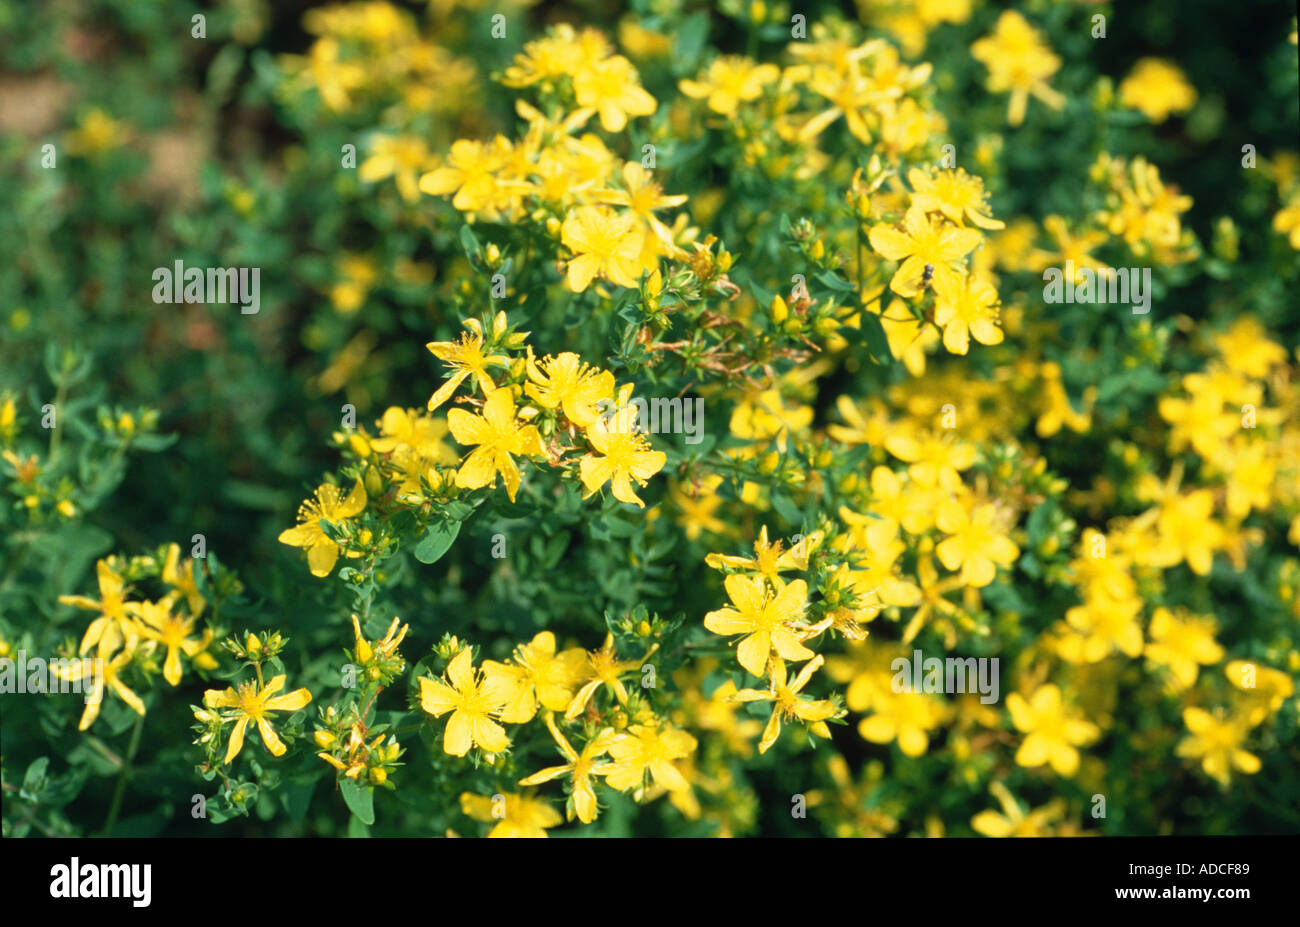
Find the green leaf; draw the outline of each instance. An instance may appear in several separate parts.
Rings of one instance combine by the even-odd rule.
[[[459,236],[460,242],[468,258],[473,262],[478,254],[480,249],[480,245],[471,227],[467,224],[461,226]]]
[[[885,366],[892,365],[894,359],[888,345],[888,341],[879,317],[869,312],[860,313],[862,335],[867,348],[875,360]]]
[[[49,764],[49,757],[40,757],[30,764],[25,773],[22,786],[22,794],[30,800],[35,800],[39,792],[44,788],[46,772]]]
[[[818,274],[816,278],[829,288],[842,292],[852,292],[856,290],[855,284],[842,278],[838,275],[830,271],[824,271]]]
[[[709,17],[706,11],[699,11],[685,18],[678,29],[673,58],[675,72],[679,75],[694,73],[697,66],[697,61],[701,54],[708,36],[709,28]]]
[[[801,526],[803,519],[803,515],[800,509],[790,500],[785,496],[778,493],[774,493],[771,500],[772,506],[783,519],[792,526]]]
[[[1050,527],[1050,517],[1055,507],[1055,503],[1051,500],[1047,500],[1034,508],[1027,521],[1026,526],[1030,546],[1035,548],[1041,543]]]
[[[423,563],[432,564],[441,558],[450,548],[459,533],[461,522],[457,521],[436,521],[430,525],[423,538],[413,551],[416,558]]]
[[[339,780],[341,794],[352,814],[364,824],[369,825],[374,824],[373,790],[358,784],[351,778],[344,777]]]

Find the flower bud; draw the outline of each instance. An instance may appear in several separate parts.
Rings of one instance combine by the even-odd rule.
[[[773,297],[770,307],[770,313],[773,321],[779,324],[783,323],[788,317],[789,313],[788,307],[784,299],[778,294]]]

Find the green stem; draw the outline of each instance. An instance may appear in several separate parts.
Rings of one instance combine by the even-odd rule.
[[[62,421],[67,392],[66,374],[58,384],[54,406],[55,416],[54,426],[51,430],[50,440],[47,455],[49,463],[53,464],[61,443]]]
[[[116,768],[121,769],[124,765],[122,758],[105,745],[99,738],[92,735],[85,735],[85,742],[109,762]]]
[[[131,763],[138,749],[143,728],[144,716],[139,716],[135,724],[125,760],[121,770],[105,824],[103,836],[110,836],[116,823],[131,767]]]

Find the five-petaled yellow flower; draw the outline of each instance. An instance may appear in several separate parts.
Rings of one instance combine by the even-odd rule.
[[[456,441],[464,445],[477,445],[461,465],[455,479],[456,485],[469,490],[493,484],[498,473],[502,476],[510,501],[514,501],[522,477],[511,455],[542,456],[546,452],[536,426],[517,422],[514,395],[509,387],[502,387],[492,391],[483,405],[482,415],[475,415],[462,409],[450,409],[447,416],[448,427]]]
[[[775,743],[780,733],[782,719],[808,722],[812,731],[823,737],[829,737],[829,731],[824,721],[837,715],[834,703],[828,700],[815,700],[800,694],[813,674],[824,662],[823,656],[819,654],[803,666],[792,682],[787,682],[787,671],[784,661],[779,658],[773,659],[770,686],[769,690],[742,689],[729,697],[729,701],[745,702],[769,701],[773,703],[771,715],[759,743],[759,752],[764,753]]]
[[[940,223],[936,224],[924,210],[914,204],[904,216],[901,231],[888,225],[875,225],[869,232],[870,245],[886,259],[902,262],[890,282],[890,290],[908,299],[920,293],[928,272],[935,284],[955,285],[957,281],[956,263],[980,244],[982,237],[979,231]]]
[[[105,649],[111,649],[117,645],[108,645],[108,640],[118,640],[108,632],[115,628],[120,628],[130,621],[132,615],[138,607],[138,603],[128,602],[126,598],[129,590],[119,572],[106,560],[98,560],[97,565],[97,576],[101,599],[96,600],[81,595],[63,595],[58,598],[60,603],[99,612],[100,616],[91,622],[84,635],[78,651],[83,654],[98,644],[101,656]]]
[[[606,772],[606,781],[609,786],[620,791],[641,786],[647,771],[652,775],[655,784],[673,792],[689,789],[689,784],[685,777],[673,764],[674,760],[686,758],[695,752],[697,740],[686,732],[668,725],[636,724],[611,739],[608,748],[612,762]]]
[[[536,361],[529,351],[526,367],[530,382],[525,387],[526,394],[548,409],[562,408],[565,415],[572,423],[584,428],[595,422],[600,414],[602,401],[612,399],[614,390],[614,376],[608,371],[602,371],[584,364],[577,353],[565,352]]]
[[[615,736],[613,729],[606,728],[595,735],[579,754],[556,726],[553,715],[546,713],[545,722],[560,750],[568,762],[564,765],[549,767],[521,780],[520,785],[535,786],[567,774],[572,782],[572,814],[584,823],[590,823],[597,817],[597,800],[591,777],[602,775],[610,769],[610,763],[596,761],[607,752]]]
[[[471,332],[461,334],[460,340],[455,342],[431,342],[425,346],[429,351],[453,368],[453,373],[431,397],[427,406],[429,411],[433,411],[447,401],[459,386],[468,376],[473,375],[485,396],[492,392],[496,385],[487,372],[487,367],[507,367],[510,359],[504,354],[483,354],[484,337],[476,324]]]
[[[194,657],[205,649],[212,636],[211,630],[199,637],[191,637],[196,620],[194,616],[184,616],[174,611],[175,598],[174,594],[158,602],[145,602],[140,604],[137,610],[140,637],[161,643],[166,649],[163,676],[173,687],[180,682],[182,675],[181,652],[190,657]]]
[[[1064,706],[1060,689],[1055,684],[1045,684],[1036,690],[1028,700],[1018,692],[1011,693],[1006,700],[1015,727],[1027,735],[1016,754],[1016,761],[1019,765],[1030,768],[1048,764],[1060,775],[1070,777],[1077,771],[1079,763],[1078,747],[1092,742],[1101,734],[1099,728]]]
[[[744,635],[737,648],[737,661],[755,677],[765,676],[768,659],[773,650],[784,660],[799,661],[811,659],[815,654],[802,644],[794,625],[803,615],[807,602],[807,583],[799,578],[787,584],[774,596],[770,595],[763,578],[733,574],[726,577],[724,585],[733,605],[709,612],[704,619],[705,627],[721,636]]]
[[[997,566],[1010,567],[1020,555],[1019,548],[998,524],[997,510],[992,504],[976,505],[969,508],[956,500],[941,506],[936,516],[936,526],[950,536],[936,546],[936,554],[947,569],[961,572],[961,580],[966,585],[977,588],[989,585],[995,577]]]
[[[587,438],[597,454],[586,454],[580,461],[580,475],[586,491],[584,497],[592,495],[608,482],[612,484],[613,495],[620,501],[644,507],[644,503],[636,494],[632,486],[634,480],[638,486],[644,486],[648,479],[664,467],[667,459],[664,452],[652,450],[648,440],[642,435],[629,430],[609,430],[604,421],[598,419],[586,431]]]
[[[464,756],[474,744],[489,753],[500,753],[509,747],[509,739],[504,729],[494,719],[500,717],[509,697],[508,688],[499,676],[476,673],[473,667],[470,649],[466,646],[451,660],[446,671],[446,682],[426,677],[419,677],[421,707],[436,718],[451,711],[444,734],[444,752],[454,756]]]
[[[521,795],[507,795],[481,796],[466,792],[460,796],[462,812],[475,820],[496,824],[486,836],[490,838],[543,838],[547,836],[546,829],[560,825],[563,819],[550,803],[543,800]]]
[[[575,254],[567,266],[567,282],[574,292],[584,292],[595,277],[602,276],[621,287],[636,288],[643,269],[641,258],[644,245],[644,233],[635,214],[618,214],[607,208],[581,205],[566,216],[561,228],[562,243]]]
[[[773,64],[757,64],[750,59],[737,56],[720,56],[712,61],[699,81],[684,79],[678,84],[685,95],[694,99],[706,99],[709,109],[723,115],[733,115],[739,103],[756,100],[762,95],[764,86],[775,82],[780,76],[780,70]]]
[[[499,678],[510,695],[500,719],[508,723],[521,724],[531,720],[537,712],[538,704],[549,710],[563,712],[570,704],[587,663],[587,652],[576,647],[556,654],[556,639],[551,631],[541,631],[530,642],[516,648],[512,662],[483,661],[483,669],[486,675]]]
[[[628,59],[615,55],[602,61],[590,63],[580,67],[573,79],[574,92],[579,106],[593,108],[598,112],[602,126],[607,132],[622,132],[629,116],[642,116],[654,113],[658,103],[640,84],[636,70]]]
[[[287,749],[274,730],[266,714],[273,711],[298,711],[310,703],[312,695],[305,687],[283,695],[276,695],[285,686],[286,676],[282,673],[272,678],[268,684],[259,691],[255,682],[240,683],[239,688],[229,687],[225,690],[207,690],[204,694],[204,704],[211,709],[232,709],[236,723],[231,733],[223,764],[228,763],[242,750],[246,728],[250,721],[255,722],[264,746],[276,757],[283,755]]]
[[[281,533],[278,538],[281,543],[307,549],[309,568],[313,575],[323,577],[330,573],[340,553],[340,546],[327,536],[320,523],[324,520],[335,522],[355,517],[363,511],[368,500],[362,481],[358,478],[346,498],[341,498],[340,488],[326,482],[317,488],[314,499],[305,500],[298,512],[299,524]]]

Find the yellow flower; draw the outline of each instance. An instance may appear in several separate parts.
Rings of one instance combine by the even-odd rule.
[[[1197,99],[1196,91],[1179,68],[1168,61],[1155,58],[1144,58],[1137,62],[1130,74],[1121,82],[1119,89],[1120,102],[1124,106],[1139,109],[1152,123],[1163,123],[1171,114],[1184,112],[1192,108]]]
[[[883,445],[890,426],[890,419],[888,411],[882,402],[877,399],[869,399],[859,407],[848,395],[841,395],[836,401],[836,408],[846,424],[842,425],[834,423],[828,424],[828,434],[834,439],[849,445]]]
[[[1064,218],[1054,213],[1043,218],[1043,227],[1055,242],[1055,250],[1035,250],[1027,256],[1028,269],[1039,271],[1056,266],[1064,272],[1064,265],[1071,261],[1075,269],[1075,284],[1083,279],[1082,272],[1085,268],[1097,272],[1105,268],[1103,263],[1092,257],[1091,252],[1109,239],[1104,231],[1089,229],[1079,232],[1072,232]]]
[[[716,514],[725,501],[718,491],[724,480],[719,474],[710,474],[698,482],[681,483],[674,480],[670,495],[671,501],[679,513],[676,519],[677,524],[683,527],[687,540],[695,541],[705,532],[722,535],[730,532],[730,525]]]
[[[933,516],[930,506],[931,501],[887,467],[879,465],[873,469],[870,480],[871,494],[869,515],[862,515],[844,506],[839,509],[840,518],[850,527],[855,547],[868,551],[882,550],[897,537],[900,527],[911,534],[918,535],[927,530],[932,523]]]
[[[1224,364],[1231,371],[1253,379],[1263,379],[1273,367],[1286,361],[1286,351],[1281,345],[1269,338],[1266,330],[1253,316],[1243,315],[1236,320],[1228,330],[1212,337],[1212,341]]]
[[[548,712],[545,716],[545,722],[561,752],[568,762],[563,765],[545,768],[519,781],[522,786],[536,786],[564,775],[568,775],[572,783],[570,818],[576,814],[577,818],[584,823],[591,823],[597,817],[598,805],[591,777],[602,775],[610,769],[610,764],[596,761],[607,753],[614,738],[614,730],[606,728],[593,737],[579,754],[556,726],[553,716]]]
[[[1165,567],[1173,566],[1185,559],[1188,565],[1198,576],[1209,575],[1215,549],[1222,544],[1222,528],[1213,518],[1214,497],[1211,490],[1204,489],[1182,494],[1174,494],[1162,503],[1156,523],[1159,534],[1156,549],[1150,552],[1152,562]]]
[[[905,630],[902,639],[903,643],[910,643],[925,625],[933,619],[936,626],[946,629],[946,646],[952,646],[956,639],[954,627],[955,621],[962,614],[957,606],[947,598],[948,594],[965,586],[959,574],[941,579],[930,555],[923,555],[918,559],[916,572],[918,584],[909,587],[915,591],[914,601],[898,600],[890,604],[919,605]]]
[[[492,390],[483,406],[482,416],[477,416],[461,409],[450,409],[446,418],[452,435],[462,445],[478,445],[467,457],[456,474],[455,484],[461,488],[474,489],[495,484],[496,474],[501,473],[510,501],[514,501],[521,477],[512,455],[542,456],[546,453],[536,426],[518,423],[513,393],[508,386]]]
[[[580,671],[581,687],[575,694],[565,711],[565,720],[573,720],[583,711],[598,688],[605,686],[611,689],[620,705],[627,705],[628,691],[619,677],[627,672],[638,669],[644,661],[632,660],[619,660],[614,648],[614,636],[608,633],[601,649],[586,654],[586,662]]]
[[[1198,664],[1211,665],[1224,658],[1224,649],[1214,640],[1215,624],[1212,618],[1185,614],[1177,616],[1167,608],[1157,607],[1153,614],[1149,629],[1150,640],[1147,644],[1144,653],[1151,662],[1168,668],[1178,689],[1188,689],[1195,681],[1199,671]]]
[[[1070,608],[1065,615],[1071,633],[1058,643],[1058,653],[1069,662],[1097,663],[1117,650],[1131,657],[1138,657],[1143,651],[1143,634],[1138,618],[1141,608],[1141,600],[1135,597],[1118,599],[1101,596],[1090,599],[1081,605]]]
[[[1003,341],[1003,333],[998,323],[1000,309],[997,290],[984,278],[969,274],[955,279],[947,276],[934,279],[936,298],[934,322],[943,329],[943,344],[949,352],[960,355],[967,354],[971,335],[981,344],[996,345]]]
[[[923,487],[938,486],[953,494],[962,487],[960,472],[972,466],[975,460],[975,449],[973,445],[950,438],[946,433],[922,433],[914,435],[894,434],[889,436],[884,443],[886,451],[909,464],[908,473],[913,482]]]
[[[1064,799],[1057,798],[1040,808],[1027,813],[1001,782],[992,782],[989,789],[998,800],[1003,810],[1002,815],[992,810],[983,811],[974,816],[970,825],[977,832],[988,837],[1041,837],[1053,835],[1052,823],[1058,820],[1065,814],[1066,807]]]
[[[567,23],[557,24],[546,36],[527,43],[504,73],[502,83],[507,87],[520,88],[547,81],[552,81],[593,65],[608,56],[611,50],[605,37],[596,29],[588,28],[578,33]]]
[[[886,336],[890,352],[895,358],[901,360],[910,374],[915,377],[921,377],[926,369],[926,354],[940,340],[940,336],[933,326],[914,316],[903,301],[892,298],[888,312],[882,310],[880,300],[875,300],[867,305],[867,311],[878,317]],[[848,431],[841,426],[832,424],[830,428],[832,437]],[[849,325],[858,327],[851,318]],[[849,401],[845,396],[841,400]]]
[[[663,253],[670,255],[680,252],[673,241],[672,231],[654,215],[655,211],[681,205],[687,201],[687,195],[664,195],[661,186],[653,180],[653,173],[634,160],[625,163],[622,173],[625,189],[605,189],[596,191],[594,200],[598,203],[626,207],[636,216],[659,244]]]
[[[168,546],[167,553],[161,576],[162,580],[184,596],[189,607],[190,613],[193,617],[200,617],[205,608],[206,601],[198,589],[195,578],[195,562],[193,558],[186,561],[184,567],[180,565],[180,544],[173,543]]]
[[[615,55],[603,61],[583,64],[572,78],[578,106],[595,108],[599,114],[602,125],[607,132],[622,132],[629,116],[644,116],[654,113],[658,103],[640,84],[636,70],[626,58]]]
[[[93,157],[118,147],[124,143],[127,134],[124,124],[116,120],[101,108],[93,107],[82,116],[76,129],[67,135],[66,146],[69,153]]]
[[[509,739],[504,729],[492,719],[500,717],[509,693],[500,677],[476,673],[472,665],[470,648],[465,647],[451,660],[446,671],[446,682],[425,677],[419,677],[421,707],[436,718],[452,711],[444,732],[444,752],[454,756],[464,756],[473,744],[492,754],[503,752],[509,747]]]
[[[815,66],[809,76],[807,87],[834,105],[809,119],[800,129],[798,135],[799,141],[810,145],[817,136],[843,114],[851,135],[864,145],[873,143],[865,114],[873,107],[881,106],[899,95],[902,91],[897,85],[875,86],[859,73],[857,66],[853,64],[846,69]]]
[[[378,135],[372,140],[370,156],[360,165],[358,176],[363,182],[372,183],[393,176],[400,195],[408,204],[418,201],[420,191],[418,176],[428,166],[431,155],[425,143],[419,137]]]
[[[1247,774],[1255,774],[1261,767],[1261,762],[1257,756],[1241,748],[1247,733],[1247,725],[1238,719],[1224,719],[1221,713],[1214,715],[1200,708],[1189,707],[1184,709],[1183,720],[1190,734],[1176,746],[1175,753],[1180,757],[1200,759],[1204,772],[1226,787],[1230,781],[1231,770],[1235,768]]]
[[[499,135],[491,144],[462,139],[453,143],[449,151],[446,164],[422,175],[418,184],[419,190],[429,195],[442,196],[454,193],[451,205],[463,212],[501,211],[528,190],[528,184],[520,180],[496,176],[504,169],[513,153],[509,141]]]
[[[723,636],[744,635],[737,646],[737,661],[755,677],[765,676],[769,657],[774,649],[781,659],[796,661],[811,659],[815,654],[801,643],[796,623],[803,615],[807,602],[807,583],[801,579],[792,580],[773,596],[769,595],[764,578],[733,574],[725,577],[724,586],[733,605],[709,612],[704,619],[704,625],[712,632]]]
[[[109,688],[140,716],[145,716],[145,707],[142,701],[121,679],[121,673],[134,661],[137,639],[135,633],[128,629],[125,638],[116,629],[112,636],[115,641],[122,644],[122,649],[110,659],[105,658],[103,650],[96,659],[83,658],[70,664],[62,664],[55,668],[55,673],[59,678],[74,682],[84,681],[88,674],[92,679],[92,687],[85,697],[85,708],[77,729],[84,731],[88,729],[98,717],[102,704],[105,687]]]
[[[599,418],[601,401],[612,399],[614,392],[614,378],[612,373],[585,365],[577,353],[566,352],[553,356],[547,356],[535,362],[530,349],[526,369],[530,381],[525,387],[526,393],[543,407],[549,409],[563,408],[565,416],[574,424],[586,428]]]
[[[1039,368],[1042,376],[1041,391],[1044,408],[1037,421],[1035,428],[1038,436],[1046,438],[1057,434],[1063,425],[1078,433],[1085,433],[1091,427],[1091,401],[1087,401],[1085,412],[1076,412],[1065,389],[1059,364],[1048,361]],[[1085,401],[1090,396],[1095,397],[1095,392],[1090,391],[1085,394]]]
[[[1008,569],[1020,555],[1019,547],[1005,534],[995,505],[989,504],[968,506],[954,500],[940,507],[936,515],[936,526],[950,536],[938,544],[935,552],[947,570],[960,571],[962,583],[976,588],[986,586],[995,578],[997,565]]]
[[[63,595],[58,598],[60,603],[99,612],[101,616],[92,622],[85,632],[78,651],[84,654],[92,647],[99,645],[99,651],[102,656],[106,648],[110,648],[108,641],[117,639],[107,635],[114,628],[122,629],[128,623],[139,603],[126,602],[126,596],[129,591],[120,575],[107,560],[98,560],[97,571],[100,599],[96,600],[81,595]],[[117,647],[115,642],[110,647]]]
[[[780,70],[773,64],[757,64],[748,58],[736,56],[720,56],[712,61],[700,81],[683,79],[679,84],[681,91],[687,96],[694,99],[706,99],[709,109],[723,115],[733,115],[739,103],[752,101],[762,96],[764,86],[775,82],[780,76]]]
[[[957,280],[956,263],[980,244],[982,237],[979,231],[941,224],[935,225],[925,211],[915,205],[904,215],[902,232],[884,223],[871,228],[869,238],[872,248],[889,260],[902,262],[890,281],[890,289],[906,299],[920,294],[927,269],[937,287],[941,282],[955,287]]]
[[[775,438],[778,450],[785,451],[791,433],[799,434],[805,431],[813,419],[814,413],[810,406],[797,403],[786,403],[779,388],[747,391],[734,408],[729,421],[729,429],[736,437],[758,441]]]
[[[1052,684],[1046,684],[1036,689],[1029,700],[1016,691],[1007,696],[1007,705],[1016,728],[1027,734],[1016,755],[1016,763],[1029,769],[1048,763],[1060,776],[1072,776],[1078,770],[1079,756],[1076,747],[1090,743],[1100,736],[1100,728],[1063,706],[1060,688]]]
[[[1237,659],[1227,664],[1225,674],[1235,687],[1244,693],[1248,720],[1251,725],[1259,724],[1270,715],[1278,711],[1295,692],[1294,682],[1288,674],[1269,667]]]
[[[140,635],[146,639],[157,641],[167,648],[163,675],[167,682],[175,687],[182,677],[181,651],[191,658],[205,649],[212,636],[210,630],[206,635],[196,638],[191,637],[196,620],[194,616],[184,617],[171,611],[175,600],[174,594],[158,602],[141,602],[136,612],[139,621]]]
[[[1300,192],[1297,192],[1288,200],[1274,217],[1272,227],[1274,231],[1287,236],[1289,245],[1295,250],[1300,250]]]
[[[697,746],[695,738],[686,732],[663,723],[631,725],[626,732],[611,738],[608,747],[612,762],[606,772],[606,784],[619,791],[641,786],[647,771],[652,775],[655,784],[672,792],[689,790],[689,783],[672,761],[693,755]]]
[[[341,498],[340,488],[326,482],[316,489],[315,498],[304,501],[297,514],[299,524],[281,533],[278,538],[281,543],[307,549],[309,567],[312,574],[322,578],[330,573],[340,553],[340,546],[328,537],[321,526],[323,519],[336,523],[360,515],[368,501],[362,481],[358,477],[347,497]]]
[[[448,431],[445,421],[421,414],[416,409],[404,409],[395,406],[386,409],[380,421],[381,437],[370,439],[371,449],[379,453],[392,453],[402,447],[408,448],[421,458],[446,462],[448,449],[442,440]]]
[[[453,369],[452,375],[432,396],[427,404],[428,411],[433,411],[445,402],[468,376],[473,375],[484,395],[489,395],[497,387],[487,372],[487,367],[509,367],[510,358],[505,354],[483,354],[484,339],[476,320],[470,320],[475,323],[470,332],[461,334],[460,340],[455,342],[431,342],[426,345],[427,349]]]
[[[766,752],[776,741],[780,734],[782,717],[788,721],[798,720],[810,723],[810,729],[822,737],[829,737],[829,731],[824,722],[838,714],[834,703],[828,700],[814,700],[800,694],[815,671],[823,664],[824,658],[819,654],[803,666],[793,681],[787,684],[786,664],[779,657],[773,660],[769,690],[743,689],[730,696],[730,700],[740,702],[769,701],[773,703],[772,712],[759,744],[759,754]]]
[[[644,507],[644,503],[636,494],[632,486],[633,480],[639,486],[644,486],[650,477],[662,469],[667,459],[665,452],[653,450],[646,436],[630,431],[609,431],[603,420],[598,419],[586,431],[587,440],[596,453],[588,453],[580,461],[580,475],[586,491],[583,498],[591,496],[609,481],[614,495],[619,501]]]
[[[258,692],[256,684],[251,681],[240,684],[238,688],[229,687],[225,690],[205,690],[203,703],[209,708],[233,709],[232,716],[237,721],[231,733],[223,764],[228,763],[242,750],[247,724],[255,721],[264,746],[276,757],[283,755],[287,749],[272,727],[266,713],[274,711],[298,711],[310,703],[312,695],[305,687],[283,695],[275,695],[285,686],[286,676],[280,673]]]
[[[783,542],[779,539],[773,543],[768,540],[767,526],[763,525],[753,546],[755,557],[749,558],[712,553],[706,556],[706,564],[715,569],[736,569],[752,571],[773,582],[774,586],[783,585],[778,574],[786,570],[808,570],[808,557],[822,544],[823,532],[817,531],[803,538],[789,550],[783,550]]]
[[[345,253],[335,261],[335,270],[338,280],[329,290],[331,299],[336,309],[345,315],[355,313],[364,303],[368,294],[378,279],[379,272],[374,259],[368,255]]]
[[[994,93],[1011,91],[1007,122],[1016,127],[1023,122],[1029,96],[1034,96],[1054,110],[1064,108],[1065,98],[1048,85],[1047,81],[1060,67],[1061,61],[1042,40],[1041,35],[1017,11],[1007,10],[1000,15],[993,33],[974,42],[971,47],[972,56],[984,64],[988,71],[987,88]]]
[[[967,221],[983,229],[994,230],[1004,229],[1006,224],[990,216],[982,181],[979,177],[968,175],[963,169],[943,170],[913,168],[908,173],[908,180],[912,188],[911,203],[926,212],[940,212],[955,224],[961,224]]]
[[[1253,508],[1262,511],[1269,509],[1275,484],[1277,468],[1272,444],[1261,441],[1255,441],[1239,436],[1233,440],[1225,455],[1226,470],[1228,474],[1226,504],[1227,512],[1235,519],[1245,519]]]
[[[1156,257],[1164,262],[1182,259],[1170,250],[1179,245],[1182,237],[1180,215],[1192,207],[1192,198],[1181,194],[1175,186],[1166,186],[1160,178],[1158,168],[1139,156],[1133,159],[1125,176],[1123,161],[1116,159],[1110,167],[1112,184],[1117,191],[1119,202],[1112,209],[1097,214],[1112,235],[1120,236],[1139,255],[1156,249]]]
[[[487,836],[491,838],[533,838],[546,837],[546,828],[557,826],[562,823],[562,818],[548,802],[519,795],[480,796],[467,792],[460,796],[462,812],[475,820],[490,823],[497,822]]]
[[[501,687],[510,694],[500,717],[506,723],[521,724],[533,719],[539,703],[548,710],[564,712],[570,704],[587,659],[585,651],[575,648],[556,654],[556,639],[550,631],[541,631],[528,643],[516,648],[512,664],[484,660],[483,669],[486,676],[499,678]]]
[[[860,736],[873,743],[884,744],[896,740],[900,749],[906,756],[917,757],[925,754],[929,744],[928,731],[941,724],[947,713],[947,706],[939,699],[927,694],[907,691],[896,692],[887,684],[876,690],[872,700],[872,714],[861,721],[858,728]]]
[[[574,292],[584,292],[595,277],[601,276],[622,287],[636,288],[643,269],[641,258],[645,237],[634,214],[615,214],[612,210],[594,206],[582,206],[571,211],[566,217],[561,228],[562,243],[575,254],[567,266],[567,282]]]

